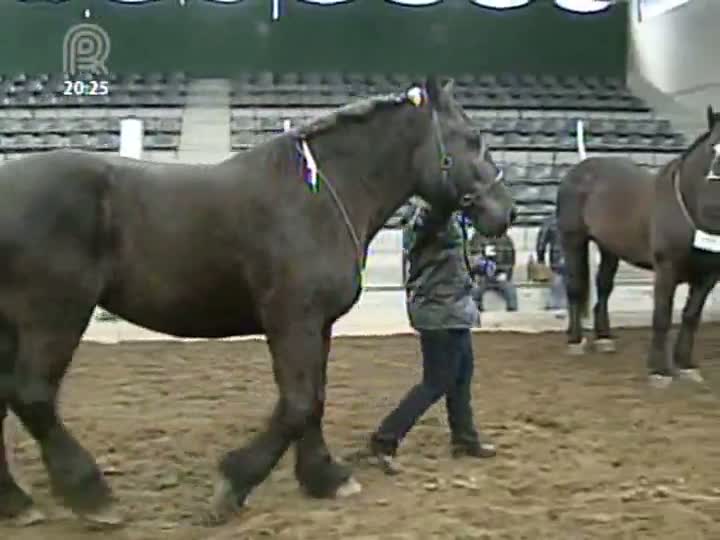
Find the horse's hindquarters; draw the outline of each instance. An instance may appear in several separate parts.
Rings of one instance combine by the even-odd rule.
[[[598,174],[593,178],[594,182],[587,198],[583,212],[584,221],[590,237],[603,249],[608,251],[626,262],[642,267],[652,267],[651,224],[654,196],[654,183],[642,170],[643,176],[634,178],[604,174]]]

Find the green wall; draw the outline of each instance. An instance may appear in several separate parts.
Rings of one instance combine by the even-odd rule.
[[[621,3],[600,14],[581,16],[562,11],[545,0],[536,0],[531,6],[502,12],[481,8],[465,0],[446,0],[438,5],[420,8],[405,7],[380,0],[361,0],[333,6],[317,6],[294,0],[283,0],[281,18],[271,22],[271,0],[249,0],[233,5],[191,0],[182,8],[176,0],[160,0],[141,5],[124,5],[106,0],[71,0],[55,5],[43,2],[25,3],[14,0],[2,0],[0,10],[0,73],[61,71],[63,36],[71,25],[83,22],[82,13],[87,6],[93,10],[89,21],[101,25],[109,34],[113,48],[107,64],[112,71],[183,70],[197,76],[230,76],[241,71],[343,71],[459,74],[465,72],[597,73],[624,77],[626,69],[627,27],[627,6]]]

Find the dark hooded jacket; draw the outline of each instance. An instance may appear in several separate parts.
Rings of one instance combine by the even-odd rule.
[[[471,296],[472,282],[468,265],[465,237],[458,214],[442,215],[433,212],[431,208],[415,206],[413,215],[404,230],[404,244],[409,267],[406,285],[408,314],[412,327],[419,330],[440,329],[464,329],[478,326],[480,322],[478,309]]]
[[[549,246],[550,266],[553,272],[558,273],[563,273],[565,265],[564,253],[561,246],[556,217],[554,215],[548,217],[543,223],[538,234],[536,244],[536,250],[537,262],[545,264],[546,251]]]

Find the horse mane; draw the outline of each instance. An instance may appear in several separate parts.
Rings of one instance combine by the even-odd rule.
[[[670,160],[664,165],[661,167],[657,174],[658,177],[668,174],[671,176],[677,173],[682,163],[693,151],[707,140],[711,135],[714,129],[710,129],[700,134],[681,154]],[[716,122],[720,121],[720,114],[714,116]]]
[[[667,173],[671,178],[678,170],[683,156],[677,156],[664,164],[657,172],[656,175],[657,178],[664,177]]]
[[[717,123],[720,122],[720,114],[713,114],[712,127],[699,135],[695,140],[679,157],[681,159],[685,158],[700,145],[708,139],[712,133]]]
[[[709,130],[701,133],[689,147],[683,151],[679,157],[679,159],[684,159],[699,146],[707,140],[710,136],[713,131]]]
[[[363,122],[370,119],[377,111],[407,103],[408,99],[406,93],[397,93],[371,97],[351,103],[297,128],[296,133],[303,138],[308,138],[351,123]]]

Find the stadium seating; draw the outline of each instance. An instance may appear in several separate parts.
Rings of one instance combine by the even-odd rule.
[[[181,107],[185,105],[187,80],[184,74],[178,73],[167,75],[155,73],[145,75],[139,74],[128,74],[124,75],[112,74],[101,78],[109,83],[107,95],[98,95],[103,93],[96,85],[90,84],[94,79],[88,75],[73,77],[73,81],[85,82],[86,86],[70,91],[66,82],[68,78],[61,74],[47,74],[31,75],[30,74],[0,75],[0,109],[24,109],[89,106],[96,107]]]
[[[584,120],[586,148],[589,152],[647,156],[651,154],[669,157],[685,148],[686,142],[667,120],[659,119],[642,100],[633,95],[619,79],[590,76],[507,74],[469,74],[455,77],[455,95],[487,137],[497,159],[506,163],[506,178],[518,201],[520,225],[534,225],[554,209],[556,186],[571,162],[577,161],[577,119]],[[145,150],[177,151],[182,127],[181,114],[187,102],[188,77],[182,73],[137,73],[105,76],[110,90],[106,96],[66,95],[67,85],[62,74],[28,74],[0,75],[0,157],[65,147],[116,152],[119,148],[119,117],[134,114],[145,119]],[[332,108],[366,96],[393,92],[421,81],[421,77],[406,74],[307,73],[243,73],[231,81],[231,150],[245,150],[281,132],[285,118],[298,125]]]
[[[499,118],[489,121],[476,117],[477,125],[490,136],[489,142],[493,148],[512,150],[544,150],[575,151],[577,146],[576,132],[577,118],[557,117],[550,116],[530,118]],[[588,150],[629,152],[640,151],[678,152],[685,146],[683,137],[673,131],[668,121],[651,119],[645,120],[633,120],[609,118],[593,118],[588,121],[585,139]],[[233,118],[231,128],[233,135],[233,148],[237,150],[243,149],[263,141],[282,131],[283,117],[270,112],[266,115],[250,118],[246,116]],[[293,122],[301,124],[310,120],[311,115],[293,116]]]
[[[506,74],[471,74],[455,77],[455,95],[487,137],[497,159],[507,162],[506,178],[517,198],[520,211],[518,225],[536,225],[554,209],[557,184],[570,164],[577,161],[577,120],[584,120],[586,150],[594,154],[637,155],[641,161],[649,155],[661,156],[647,161],[647,167],[657,167],[657,161],[664,161],[687,146],[685,139],[667,120],[659,119],[644,102],[629,91],[622,80],[607,77]],[[297,73],[278,74],[266,72],[240,75],[232,83],[231,143],[233,150],[247,149],[281,132],[284,120],[290,119],[293,125],[301,124],[331,108],[362,97],[396,91],[421,81],[421,77],[405,74]],[[399,220],[392,218],[387,226],[396,226]]]
[[[493,109],[546,109],[601,111],[630,111],[645,112],[649,110],[643,102],[628,92],[620,80],[611,78],[589,77],[569,77],[504,74],[498,75],[468,75],[457,76],[455,91],[457,98],[465,107]],[[267,72],[241,76],[234,81],[232,103],[233,107],[334,107],[363,96],[391,92],[418,82],[421,78],[408,75],[317,73],[275,74]]]
[[[0,118],[0,153],[26,152],[64,148],[88,149],[96,151],[119,151],[120,119],[115,117],[64,116],[56,118]],[[144,119],[145,131],[144,148],[154,150],[172,150],[178,147],[182,121],[178,118],[170,118]]]
[[[83,90],[84,95],[76,95],[77,89],[66,95],[68,87],[62,74],[16,75],[0,75],[0,153],[10,157],[30,152],[64,148],[86,149],[96,151],[119,151],[120,115],[132,114],[143,119],[145,126],[144,148],[148,150],[178,150],[181,130],[181,112],[185,102],[187,79],[183,73],[169,74],[151,73],[122,75],[112,74],[102,78],[108,82],[108,95],[86,95],[93,92],[101,93],[89,76],[78,77],[73,80],[87,83]],[[164,109],[177,111],[159,117],[144,113],[144,109]],[[112,113],[122,111],[119,115]]]

